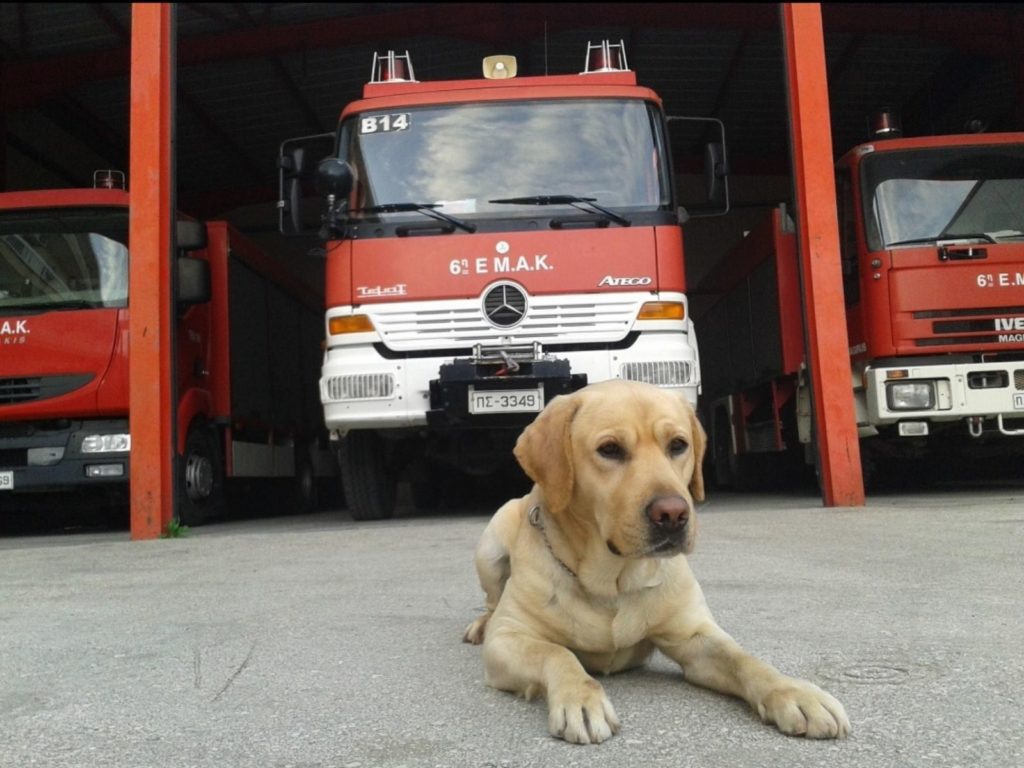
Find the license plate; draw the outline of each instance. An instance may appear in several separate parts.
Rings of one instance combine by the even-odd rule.
[[[468,407],[470,414],[512,413],[540,412],[544,406],[542,389],[506,390],[476,390],[470,386]]]
[[[0,471],[0,490],[13,490],[14,486],[14,475],[13,471]]]
[[[1013,405],[1014,409],[1020,410],[1024,409],[1024,393],[1015,393],[1013,396]]]

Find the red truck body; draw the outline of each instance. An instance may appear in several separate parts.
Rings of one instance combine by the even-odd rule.
[[[844,286],[851,379],[866,469],[873,470],[890,458],[919,458],[956,451],[979,455],[986,449],[999,454],[1024,448],[1013,438],[1024,436],[1024,133],[887,139],[856,147],[838,161],[837,178]],[[717,448],[717,475],[738,480],[767,466],[764,455],[790,453],[814,439],[804,365],[802,310],[798,290],[795,237],[783,211],[775,210],[705,281],[700,292],[719,298],[697,319],[704,343],[706,414]]]
[[[118,190],[53,190],[0,194],[0,502],[38,499],[44,494],[94,489],[121,495],[127,488],[130,455],[128,366],[130,321],[128,287],[128,193]],[[176,422],[179,463],[178,517],[193,525],[221,508],[225,479],[236,477],[297,477],[310,490],[321,434],[316,381],[320,362],[315,346],[322,335],[318,296],[224,221],[203,224],[205,245],[175,258],[199,265],[204,294],[179,304],[176,316]]]

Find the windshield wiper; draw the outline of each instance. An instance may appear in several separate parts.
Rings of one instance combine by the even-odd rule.
[[[379,213],[417,212],[440,221],[444,221],[472,234],[477,230],[476,226],[450,215],[437,210],[442,204],[431,203],[401,202],[384,204],[354,209],[348,209],[344,214],[361,213],[366,213],[370,214]]]
[[[886,244],[887,248],[906,245],[938,243],[944,243],[969,240],[977,240],[981,239],[993,244],[998,242],[991,234],[983,233],[945,234],[941,234],[930,236],[907,239]]]
[[[544,206],[551,205],[568,205],[588,213],[597,213],[622,226],[627,227],[631,225],[631,221],[597,203],[595,198],[586,198],[570,195],[539,195],[490,200],[488,202],[494,204],[511,204]]]

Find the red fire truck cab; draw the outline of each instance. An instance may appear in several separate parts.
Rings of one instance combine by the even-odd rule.
[[[74,189],[0,193],[0,509],[7,511],[22,503],[78,504],[92,492],[106,500],[126,493],[130,458],[128,366],[130,325],[128,192],[116,189]],[[227,478],[293,477],[305,503],[312,503],[322,427],[316,393],[320,331],[319,298],[225,222],[178,222],[176,331],[178,488],[177,517],[183,524],[196,524],[220,510]]]
[[[328,196],[321,234],[326,242],[327,343],[320,390],[327,426],[339,440],[346,495],[355,518],[378,518],[392,514],[399,468],[414,458],[414,493],[430,503],[441,462],[483,475],[507,458],[517,433],[555,396],[607,378],[636,379],[675,389],[694,403],[701,385],[698,352],[686,302],[682,234],[661,100],[627,69],[622,43],[592,45],[582,74],[517,77],[513,57],[490,57],[484,61],[484,79],[416,82],[408,54],[379,56],[362,98],[344,107],[330,157],[320,165],[321,190]],[[287,144],[282,147],[282,227],[297,230],[298,190],[303,161]],[[723,181],[722,143],[716,143],[713,180]]]

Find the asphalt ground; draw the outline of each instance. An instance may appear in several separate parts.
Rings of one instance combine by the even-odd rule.
[[[482,506],[372,523],[354,523],[343,510],[299,517],[263,515],[211,524],[175,539],[130,543],[126,530],[81,526],[70,532],[18,530],[0,536],[0,766],[152,766],[367,767],[384,766],[588,766],[757,767],[1024,766],[1024,488],[967,489],[872,496],[864,509],[824,509],[812,495],[712,495],[700,509],[700,537],[691,562],[719,623],[749,650],[790,674],[817,681],[844,703],[854,728],[848,740],[815,742],[784,736],[762,724],[744,703],[690,686],[664,657],[654,657],[645,669],[602,679],[623,724],[620,734],[600,746],[573,746],[548,736],[543,701],[526,702],[484,686],[479,648],[460,643],[463,628],[483,607],[471,557],[490,510]]]

